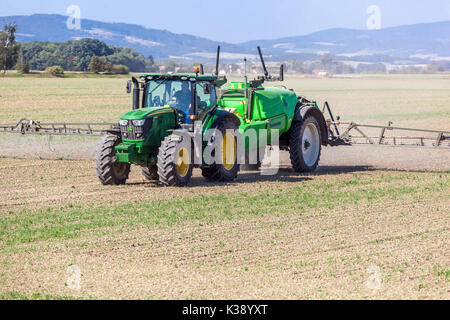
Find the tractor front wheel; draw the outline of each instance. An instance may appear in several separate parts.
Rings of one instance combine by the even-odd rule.
[[[159,180],[164,184],[168,186],[184,186],[189,183],[192,175],[193,167],[191,152],[189,145],[184,144],[181,136],[173,134],[168,136],[163,140],[159,150],[157,164],[157,173],[159,176]]]
[[[289,146],[290,158],[294,171],[299,172],[313,172],[317,167],[319,162],[321,151],[321,134],[319,125],[316,119],[312,116],[307,116],[303,121],[294,123],[291,132]]]
[[[125,163],[117,162],[115,155],[115,146],[121,142],[121,138],[119,136],[112,134],[105,134],[101,139],[97,147],[95,158],[95,166],[97,175],[100,181],[104,185],[117,185],[124,184],[128,178],[130,171],[130,163]]]

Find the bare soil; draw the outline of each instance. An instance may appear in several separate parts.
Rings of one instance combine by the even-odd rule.
[[[281,151],[280,156],[280,170],[276,176],[261,175],[259,171],[242,171],[235,182],[230,184],[214,183],[207,182],[202,178],[199,170],[195,168],[192,182],[189,188],[172,188],[164,187],[158,183],[146,181],[140,172],[139,166],[133,166],[130,178],[124,186],[102,187],[96,176],[92,160],[54,160],[7,158],[0,158],[0,177],[3,187],[0,191],[0,208],[21,207],[38,207],[50,205],[62,205],[68,202],[75,203],[82,203],[87,201],[95,203],[102,202],[120,203],[126,200],[137,200],[149,198],[169,199],[175,196],[194,196],[198,194],[215,194],[222,191],[232,192],[252,190],[252,184],[275,184],[283,181],[296,183],[302,180],[303,176],[294,173],[291,168],[288,152]],[[348,174],[362,172],[403,171],[434,172],[439,171],[450,172],[450,150],[421,149],[404,147],[399,148],[380,146],[342,146],[340,147],[326,147],[322,149],[321,161],[316,173],[318,182],[325,180],[328,175]],[[53,157],[54,153],[48,153],[47,157]],[[79,154],[79,158],[83,158],[85,154]]]
[[[165,299],[252,299],[354,299],[449,299],[448,280],[450,224],[450,200],[448,196],[437,200],[432,192],[417,199],[413,194],[402,199],[370,202],[341,208],[337,202],[336,209],[310,210],[282,215],[275,214],[257,218],[235,219],[211,223],[187,222],[180,226],[153,226],[134,228],[106,229],[94,235],[89,231],[72,240],[52,240],[9,247],[0,252],[0,280],[3,292],[19,292],[31,296],[35,293],[68,296],[127,299],[136,298]],[[220,194],[235,194],[288,186],[295,187],[306,183],[321,184],[348,179],[355,175],[398,175],[413,169],[426,181],[433,171],[449,172],[448,152],[440,150],[417,153],[416,149],[405,148],[399,157],[397,148],[369,147],[325,148],[318,172],[309,176],[295,174],[288,168],[287,155],[283,153],[283,167],[277,176],[262,176],[257,172],[241,172],[235,184],[213,184],[205,182],[196,171],[191,188],[168,188],[142,179],[139,168],[134,168],[128,185],[104,188],[96,179],[91,160],[78,161],[0,158],[0,178],[2,185],[0,192],[0,213],[10,215],[19,210],[28,210],[30,215],[39,208],[64,206],[68,203],[81,204],[107,204],[112,207],[131,201],[179,199]],[[66,270],[72,264],[81,268],[81,291],[68,288]],[[380,270],[381,286],[374,290],[367,284],[374,266]]]

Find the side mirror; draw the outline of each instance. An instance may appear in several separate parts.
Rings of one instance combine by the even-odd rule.
[[[285,65],[281,64],[280,69],[279,81],[283,81],[284,79],[284,66]]]
[[[126,90],[126,91],[128,94],[131,93],[131,85],[132,87],[131,81],[127,81]]]
[[[211,84],[209,83],[205,83],[203,86],[203,92],[206,96],[207,95],[211,94]]]

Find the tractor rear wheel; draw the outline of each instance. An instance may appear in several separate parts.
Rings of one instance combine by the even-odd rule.
[[[222,140],[220,144],[220,148],[222,148],[222,159],[221,163],[215,163],[208,167],[202,168],[202,174],[207,180],[214,181],[233,181],[237,176],[237,174],[240,168],[237,157],[237,140],[235,136],[228,132],[227,134],[226,130],[236,130],[239,128],[231,118],[224,118],[217,129],[222,132]]]
[[[141,166],[141,171],[143,176],[148,180],[152,181],[159,180],[158,169],[157,165],[148,165],[150,166],[142,167]]]
[[[157,173],[161,182],[168,186],[184,186],[188,184],[191,178],[193,169],[193,164],[191,151],[189,146],[184,143],[181,136],[173,134],[168,136],[163,140],[159,149],[157,164]]]
[[[291,131],[289,144],[290,158],[294,171],[299,172],[313,172],[317,167],[319,162],[321,151],[321,133],[319,125],[316,119],[312,116],[309,116],[301,121],[294,123]]]
[[[95,158],[95,166],[97,175],[99,179],[103,185],[117,185],[124,184],[128,178],[130,171],[130,163],[125,163],[117,162],[117,158],[115,156],[115,146],[122,142],[119,136],[112,134],[105,134],[101,139],[97,147]]]

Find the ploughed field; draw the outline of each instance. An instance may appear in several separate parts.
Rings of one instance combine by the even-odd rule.
[[[444,150],[363,146],[324,148],[318,171],[312,175],[296,174],[290,170],[288,154],[283,151],[281,169],[276,176],[264,176],[255,171],[241,172],[234,183],[206,183],[196,169],[190,188],[171,188],[143,180],[138,167],[133,167],[129,182],[122,186],[103,187],[96,178],[92,158],[96,138],[22,136],[2,133],[0,142],[0,298],[149,298],[153,299],[272,298],[290,299],[317,298],[429,298],[450,299],[450,151]],[[450,130],[450,76],[400,76],[396,75],[322,79],[289,77],[284,84],[298,93],[317,100],[321,105],[326,99],[343,121],[350,120],[382,125],[391,119],[395,125]],[[125,79],[103,78],[2,78],[0,82],[0,123],[13,123],[23,117],[44,121],[117,121],[120,115],[130,108],[131,96],[124,94]],[[73,287],[73,264],[81,271],[79,287]]]

